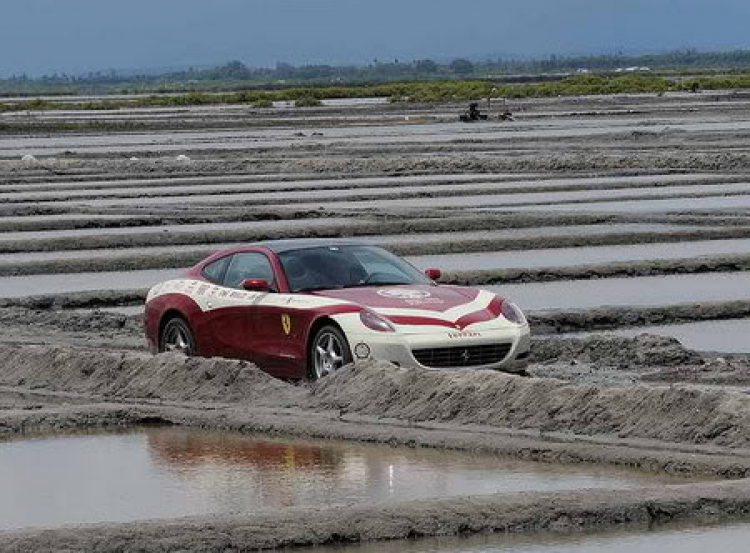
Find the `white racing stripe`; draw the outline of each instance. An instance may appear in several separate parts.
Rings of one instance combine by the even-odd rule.
[[[201,310],[205,312],[230,307],[259,305],[268,306],[285,306],[296,309],[312,309],[333,306],[351,305],[351,303],[341,300],[301,294],[284,294],[257,292],[230,289],[203,281],[190,279],[177,279],[158,284],[151,289],[147,297],[147,303],[158,297],[169,294],[182,294],[187,296],[197,303]]]

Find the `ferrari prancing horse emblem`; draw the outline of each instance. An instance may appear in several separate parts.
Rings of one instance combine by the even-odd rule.
[[[282,326],[284,331],[287,336],[291,333],[292,326],[291,321],[291,317],[287,314],[282,314],[281,317]]]

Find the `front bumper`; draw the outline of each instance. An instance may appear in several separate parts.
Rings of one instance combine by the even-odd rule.
[[[416,367],[433,370],[449,368],[446,366],[431,366],[420,362],[414,352],[421,350],[440,350],[444,355],[448,349],[456,351],[450,354],[451,361],[450,368],[455,369],[486,370],[499,370],[507,372],[522,372],[527,365],[530,346],[530,333],[528,325],[515,325],[502,328],[488,329],[477,331],[464,331],[415,334],[385,333],[347,334],[356,361],[375,359],[390,362],[403,367]],[[498,361],[478,364],[477,357],[471,358],[478,351],[484,351],[504,344],[508,345],[507,353]],[[454,364],[456,356],[463,356],[468,362],[464,365]],[[366,351],[368,356],[360,355]],[[419,356],[424,359],[424,355]]]

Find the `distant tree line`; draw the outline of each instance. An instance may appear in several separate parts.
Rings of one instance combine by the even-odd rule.
[[[559,56],[531,60],[503,59],[476,61],[461,58],[442,63],[431,59],[408,61],[374,61],[370,64],[357,66],[310,65],[296,66],[281,62],[270,68],[254,68],[236,60],[218,67],[189,69],[158,74],[135,74],[110,70],[78,75],[55,74],[32,78],[25,75],[19,75],[0,80],[0,94],[19,94],[43,91],[54,93],[121,92],[172,92],[198,90],[240,89],[249,85],[260,87],[275,88],[305,84],[313,85],[330,84],[367,84],[412,81],[435,81],[494,78],[505,76],[541,75],[555,73],[573,73],[585,71],[615,72],[619,69],[635,67],[665,72],[720,70],[731,71],[750,70],[750,50],[739,50],[727,52],[698,52],[691,49],[666,53],[633,56],[621,54],[571,57]]]

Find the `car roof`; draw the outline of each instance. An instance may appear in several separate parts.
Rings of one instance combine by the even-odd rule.
[[[361,241],[346,239],[322,238],[310,238],[306,239],[277,240],[258,242],[249,244],[249,247],[259,247],[266,248],[277,254],[297,250],[325,247],[338,246],[372,246],[373,244]]]

